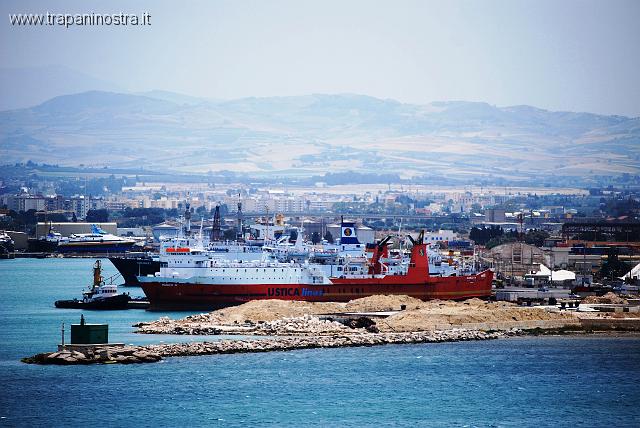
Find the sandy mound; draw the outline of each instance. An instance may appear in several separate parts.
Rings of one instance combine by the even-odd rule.
[[[455,327],[470,323],[493,323],[519,321],[558,320],[571,319],[575,317],[571,314],[548,312],[539,308],[523,308],[506,302],[488,303],[478,299],[473,299],[463,302],[437,301],[425,302],[420,308],[413,310],[407,310],[391,316],[385,320],[377,322],[381,331],[412,331],[431,330],[441,327],[451,326]]]
[[[583,299],[582,303],[589,304],[627,304],[628,301],[611,292],[609,292],[602,296],[588,296]]]
[[[208,318],[212,321],[216,320],[221,324],[242,324],[248,321],[254,322],[279,320],[277,319],[300,317],[307,314],[313,315],[326,313],[343,312],[346,304],[329,302],[315,303],[300,301],[291,301],[272,299],[267,300],[253,300],[238,306],[221,309],[207,314]]]
[[[194,315],[178,320],[171,320],[165,317],[153,322],[136,324],[140,332],[188,334],[210,334],[215,330],[235,331],[239,333],[253,331],[258,323],[264,324],[267,330],[302,333],[306,328],[309,334],[329,333],[333,332],[330,325],[315,319],[307,326],[310,316],[324,314],[346,312],[369,312],[399,310],[402,305],[407,305],[405,309],[385,319],[375,318],[376,328],[383,332],[394,332],[423,331],[461,327],[467,324],[512,322],[518,321],[559,320],[575,319],[573,314],[548,312],[540,308],[520,307],[512,303],[502,302],[489,303],[479,299],[471,299],[461,302],[433,300],[425,302],[405,295],[375,295],[343,303],[314,303],[301,301],[271,300],[254,300],[238,306],[221,309],[210,313]],[[338,331],[342,331],[345,327],[339,327]]]
[[[343,312],[365,312],[399,310],[402,304],[408,309],[416,309],[425,302],[405,295],[375,295],[353,300],[347,303],[291,301],[274,299],[264,300],[253,300],[238,306],[221,309],[206,315],[210,321],[216,320],[221,324],[242,324],[246,321],[256,322],[263,321],[271,321],[279,319],[298,317],[309,314],[313,315]]]
[[[400,310],[402,305],[406,305],[406,309],[416,309],[423,305],[424,301],[405,295],[375,295],[353,300],[346,304],[346,312],[364,312],[387,311]]]

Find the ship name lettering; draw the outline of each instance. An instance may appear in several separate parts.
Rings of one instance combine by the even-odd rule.
[[[300,296],[300,290],[297,288],[268,288],[268,296],[274,296],[278,297],[283,296]]]

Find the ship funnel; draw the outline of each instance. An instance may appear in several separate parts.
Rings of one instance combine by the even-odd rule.
[[[429,264],[427,250],[427,245],[423,243],[421,239],[418,239],[414,241],[413,240],[414,244],[411,250],[411,255],[409,267],[409,271],[417,272],[428,275],[429,273]]]
[[[97,234],[104,235],[108,233],[101,228],[101,227],[96,224],[92,224],[91,229],[91,230],[93,234]]]
[[[347,244],[358,244],[360,243],[357,237],[357,235],[355,223],[351,222],[344,222],[344,220],[341,224],[341,233],[340,244],[344,245]]]
[[[388,243],[392,237],[391,236],[387,236],[374,246],[373,255],[371,260],[371,264],[369,268],[369,274],[378,274],[382,272],[382,266],[379,260],[384,257],[388,257]]]

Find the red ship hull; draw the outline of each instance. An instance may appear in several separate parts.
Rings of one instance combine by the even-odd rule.
[[[355,299],[378,294],[408,295],[421,300],[439,299],[460,300],[476,297],[485,298],[490,296],[493,274],[490,270],[476,275],[455,277],[429,277],[422,281],[417,282],[403,276],[388,276],[383,278],[349,279],[332,279],[333,284],[315,285],[271,284],[206,284],[159,282],[147,282],[140,284],[151,304],[150,310],[214,309],[237,305],[253,300],[266,299],[298,300],[316,302],[345,302]]]

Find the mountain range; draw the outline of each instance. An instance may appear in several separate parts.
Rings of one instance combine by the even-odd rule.
[[[56,96],[34,107],[0,111],[0,154],[6,163],[32,161],[52,164],[106,166],[122,168],[143,166],[152,169],[182,173],[232,171],[257,175],[310,176],[330,172],[350,171],[400,174],[403,178],[419,177],[445,181],[448,177],[470,182],[503,180],[529,182],[545,177],[580,181],[596,176],[640,173],[640,118],[549,111],[529,106],[498,107],[480,102],[449,101],[418,105],[354,94],[317,94],[301,96],[212,100],[163,91],[154,91],[136,94],[104,91],[87,91],[70,95]]]

